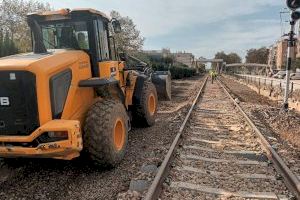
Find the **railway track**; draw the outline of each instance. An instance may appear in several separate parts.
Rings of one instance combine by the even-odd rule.
[[[255,126],[239,106],[230,95],[222,83],[218,81],[213,84],[208,83],[206,79],[197,96],[168,153],[158,171],[155,178],[146,195],[145,200],[159,199],[233,199],[295,199],[299,198],[299,180],[286,166],[282,160],[263,137]]]

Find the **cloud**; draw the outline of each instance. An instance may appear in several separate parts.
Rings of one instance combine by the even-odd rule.
[[[270,46],[276,39],[280,37],[280,27],[277,20],[258,20],[254,19],[252,20],[243,21],[237,20],[225,20],[211,24],[206,29],[197,31],[197,27],[193,30],[189,30],[189,32],[181,32],[177,31],[176,34],[172,34],[162,37],[161,36],[150,38],[145,44],[151,48],[169,47],[175,51],[180,50],[191,51],[197,56],[213,57],[215,53],[219,51],[232,52],[236,52],[244,57],[247,49],[254,48],[258,48],[262,46]]]
[[[241,1],[233,0],[213,0],[209,1],[205,0],[150,0],[152,1],[144,0],[109,0],[111,1],[103,0],[79,0],[75,1],[71,0],[57,1],[59,0],[54,0],[50,2],[57,8],[66,7],[91,7],[108,12],[113,9],[119,11],[121,14],[130,16],[141,30],[145,37],[149,37],[167,34],[181,27],[191,26],[197,24],[201,24],[206,25],[210,23],[225,19],[254,13],[268,6],[274,6],[282,4],[279,0],[245,0]]]
[[[201,25],[205,26],[217,21],[237,17],[241,15],[245,15],[252,14],[260,10],[265,9],[263,7],[279,5],[279,1],[269,0],[246,0],[242,1],[232,0],[214,0],[210,1],[204,0],[153,0],[146,2],[147,1],[129,0],[127,5],[124,9],[120,8],[121,12],[132,17],[145,36],[149,37],[168,34],[180,28],[184,28],[190,26]],[[132,12],[133,9],[136,12]]]

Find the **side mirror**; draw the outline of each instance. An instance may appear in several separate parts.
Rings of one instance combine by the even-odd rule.
[[[121,61],[125,61],[125,63],[128,59],[128,57],[126,53],[122,52],[120,54],[119,52],[119,57]]]
[[[112,21],[112,25],[115,33],[120,33],[122,31],[120,22],[116,19],[113,19]]]
[[[300,8],[300,0],[286,0],[287,7],[292,10],[294,11],[299,8]]]

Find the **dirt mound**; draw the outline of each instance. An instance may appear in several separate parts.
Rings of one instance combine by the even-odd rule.
[[[289,111],[288,113],[281,111],[281,109],[271,108],[265,108],[263,109],[257,110],[254,112],[259,112],[261,117],[263,117],[265,121],[267,121],[273,130],[282,140],[286,140],[288,141],[300,150],[300,115],[297,113],[293,111]]]
[[[223,77],[221,79],[224,84],[228,87],[229,87],[231,91],[234,95],[236,97],[242,102],[257,104],[259,104],[271,106],[278,106],[278,103],[267,98],[267,97],[257,94],[256,92],[245,85],[241,84],[231,78]]]

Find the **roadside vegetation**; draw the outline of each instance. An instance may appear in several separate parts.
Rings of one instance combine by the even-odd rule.
[[[31,46],[31,34],[28,26],[26,20],[26,15],[33,12],[51,10],[50,4],[46,3],[43,3],[33,0],[26,1],[22,0],[2,0],[0,3],[0,28],[1,26],[0,33],[0,57],[1,57],[18,53],[22,53],[32,51]]]
[[[247,51],[246,59],[246,63],[251,63],[266,64],[268,63],[269,49],[266,48],[266,47],[262,47],[258,49],[256,49],[252,48]]]

